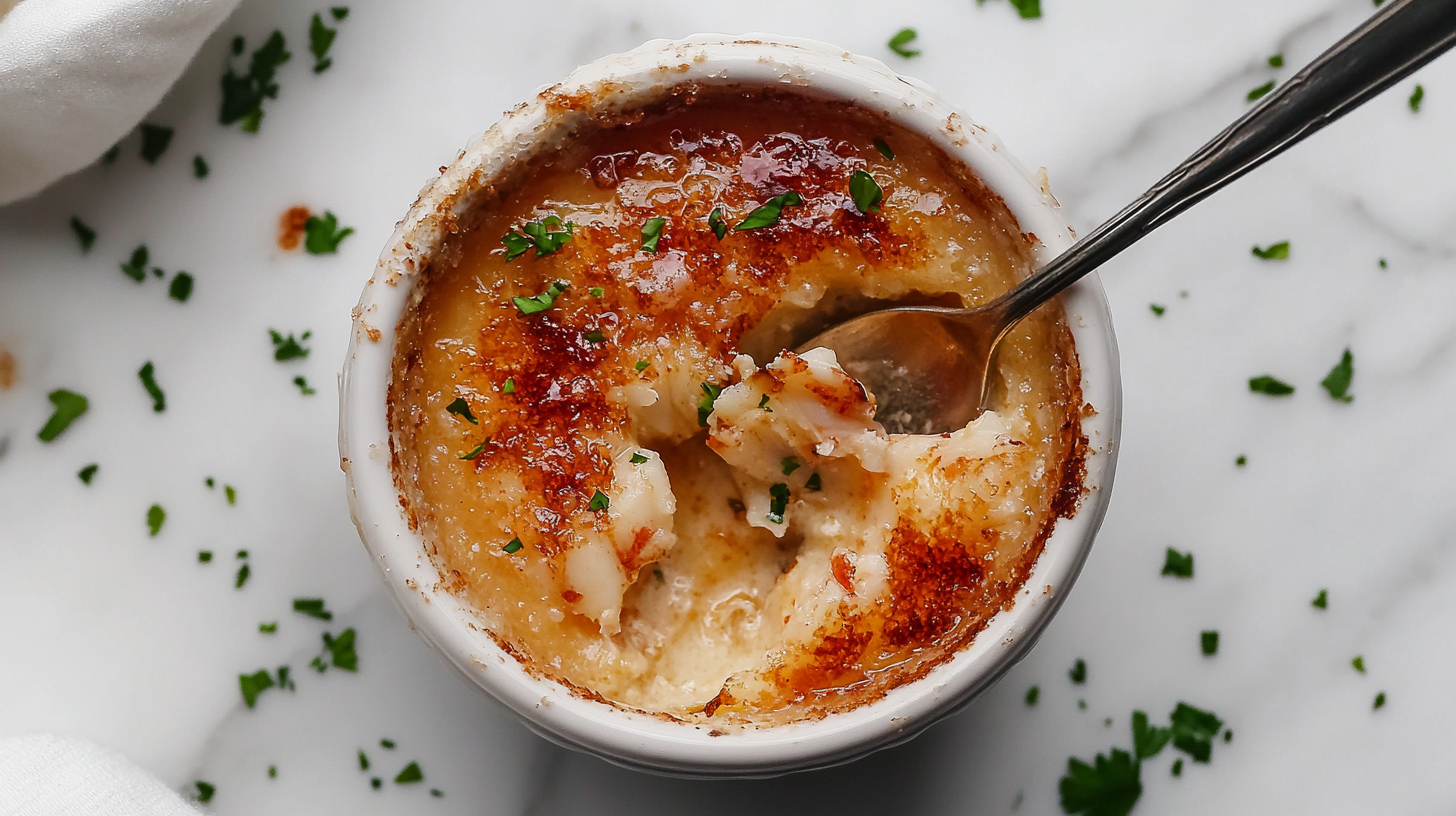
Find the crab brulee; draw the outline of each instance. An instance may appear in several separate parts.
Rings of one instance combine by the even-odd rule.
[[[449,589],[476,610],[479,625],[530,672],[611,705],[727,730],[812,719],[872,702],[951,657],[1016,598],[1057,519],[1076,512],[1085,455],[1079,365],[1061,307],[1054,304],[1020,323],[999,351],[989,410],[962,429],[938,435],[889,433],[876,419],[876,399],[825,350],[787,351],[843,317],[900,303],[981,304],[1006,291],[1032,270],[1032,245],[1000,198],[928,140],[854,106],[776,90],[686,85],[646,110],[590,121],[480,195],[418,279],[397,335],[389,400],[393,468],[402,501]]]

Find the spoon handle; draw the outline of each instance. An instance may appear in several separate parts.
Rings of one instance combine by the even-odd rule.
[[[1395,0],[1323,54],[1152,187],[1146,193],[1000,299],[1008,327],[1148,233],[1231,182],[1380,93],[1456,44],[1456,0]]]

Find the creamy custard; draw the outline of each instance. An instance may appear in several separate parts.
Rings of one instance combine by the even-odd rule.
[[[784,352],[838,318],[895,303],[980,304],[1009,289],[1032,269],[1031,244],[1000,199],[928,141],[852,106],[767,90],[701,90],[687,85],[653,110],[582,129],[487,197],[422,274],[397,336],[389,405],[395,473],[401,497],[448,586],[477,610],[482,626],[530,671],[612,704],[723,729],[790,722],[854,708],[922,675],[966,645],[1021,589],[1057,517],[1071,514],[1082,491],[1081,378],[1070,333],[1055,305],[1023,321],[1003,343],[993,375],[992,409],[965,428],[941,435],[889,434],[875,419],[876,400],[825,351]],[[850,188],[856,170],[870,175],[882,196],[870,205]]]

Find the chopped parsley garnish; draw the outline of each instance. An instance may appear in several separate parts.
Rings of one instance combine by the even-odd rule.
[[[522,316],[539,313],[550,309],[554,304],[556,299],[569,288],[569,284],[563,281],[554,281],[542,294],[531,297],[513,297],[512,301]]]
[[[769,491],[771,499],[767,519],[773,524],[783,524],[790,496],[790,491],[788,485],[784,483],[776,483],[771,485]]]
[[[145,281],[149,259],[149,250],[144,243],[135,249],[128,260],[119,266],[126,276],[139,283]]]
[[[699,400],[697,407],[699,425],[705,428],[708,424],[708,419],[712,412],[716,399],[721,395],[722,387],[707,381],[700,384],[703,395]]]
[[[169,146],[174,134],[174,128],[164,126],[142,123],[140,127],[142,136],[141,157],[150,164],[154,165]]]
[[[725,218],[726,214],[726,210],[722,205],[718,205],[709,213],[707,221],[710,229],[716,237],[720,241],[725,237],[728,229]]]
[[[813,491],[818,491],[822,490],[822,482],[820,474],[816,472],[810,476],[805,485],[806,488]]]
[[[663,572],[660,568],[654,568],[653,574],[658,583],[665,583],[665,576]]]
[[[629,460],[630,463],[635,464],[640,464],[648,461],[648,457],[640,453],[633,453]]]
[[[641,232],[641,249],[646,252],[656,253],[666,222],[666,217],[655,216],[647,219],[644,223]]]
[[[1246,101],[1252,102],[1262,98],[1275,88],[1275,81],[1271,80],[1249,91],[1246,96]]]
[[[1180,758],[1175,760],[1170,770],[1172,776],[1177,777],[1181,777],[1184,765],[1183,760]]]
[[[458,459],[465,460],[476,460],[483,452],[490,440],[488,438],[481,442],[473,449],[465,454],[461,455]]]
[[[1137,710],[1132,713],[1132,725],[1134,752],[1136,759],[1140,760],[1155,757],[1173,737],[1171,728],[1158,727],[1149,725],[1148,715],[1144,711]]]
[[[317,393],[316,389],[311,387],[304,376],[301,375],[293,377],[292,383],[300,389],[301,396],[310,396]]]
[[[1311,602],[1311,606],[1323,610],[1328,608],[1328,589],[1321,589],[1315,598]]]
[[[1184,579],[1191,579],[1194,574],[1194,560],[1192,552],[1181,553],[1168,546],[1166,550],[1165,561],[1160,574],[1164,576],[1171,576]]]
[[[881,139],[874,139],[874,145],[878,152],[887,160],[894,160],[895,156],[894,152],[885,140]]]
[[[275,764],[268,766],[267,774],[270,779],[274,779],[277,778],[277,768]]]
[[[849,189],[856,207],[860,212],[866,214],[880,211],[880,206],[883,196],[883,190],[873,176],[862,170],[855,170],[851,177],[849,184]]]
[[[370,780],[371,789],[378,790],[382,787],[382,780],[377,777],[372,777]]]
[[[77,238],[84,253],[89,252],[95,242],[97,235],[96,231],[83,222],[77,217],[73,216],[70,220],[70,225]]]
[[[245,132],[257,133],[264,114],[262,104],[264,99],[277,99],[279,88],[275,80],[277,69],[291,58],[281,31],[275,30],[260,48],[253,51],[247,74],[235,74],[230,62],[221,80],[222,98],[219,120],[224,126],[238,123]],[[232,53],[239,56],[245,48],[243,37],[235,37],[232,44]]]
[[[324,600],[320,598],[295,598],[291,604],[294,611],[320,620],[331,621],[333,617],[332,613],[326,609]]]
[[[1290,255],[1290,241],[1282,241],[1277,243],[1272,244],[1266,248],[1261,248],[1256,245],[1252,249],[1252,254],[1261,259],[1266,260],[1287,260]]]
[[[260,633],[269,634],[273,634],[277,632],[278,628],[278,622],[272,622],[260,623],[258,627]]]
[[[200,803],[206,804],[211,801],[216,791],[216,786],[205,781],[197,780],[194,783],[196,787],[196,791],[193,798]]]
[[[799,469],[802,465],[795,456],[787,456],[782,459],[781,463],[782,471],[785,476],[791,475],[795,470]]]
[[[1148,305],[1152,313],[1159,317],[1163,316],[1166,311],[1166,307],[1156,303]]]
[[[536,251],[536,258],[554,253],[571,240],[576,226],[573,222],[566,222],[554,214],[538,221],[526,222],[518,230],[509,233],[500,240],[506,247],[506,261],[512,260],[534,247]]]
[[[803,204],[803,199],[797,192],[789,191],[772,198],[766,203],[752,210],[746,218],[735,226],[733,230],[740,231],[758,229],[773,225],[778,221],[784,208],[791,206],[798,206]]]
[[[1356,656],[1351,661],[1352,667],[1358,672],[1363,674],[1366,673],[1366,668],[1364,664],[1363,656]]]
[[[321,636],[325,650],[329,653],[334,668],[354,672],[358,671],[358,659],[355,647],[356,633],[354,628],[348,628],[335,637],[326,632]]]
[[[369,770],[370,764],[368,757],[362,749],[357,749],[357,757],[360,770],[365,771]]]
[[[210,563],[213,559],[213,551],[203,550],[198,552],[198,559],[199,563]]]
[[[311,349],[303,346],[302,342],[308,340],[311,336],[311,331],[305,331],[296,339],[291,332],[286,337],[271,328],[269,332],[275,350],[273,356],[275,361],[282,362],[298,359],[303,359],[309,356]]]
[[[245,562],[241,566],[235,576],[235,589],[240,589],[246,584],[250,577],[251,572],[249,564]]]
[[[1270,375],[1262,375],[1249,379],[1249,391],[1277,397],[1292,395],[1295,391],[1294,387]]]
[[[1040,0],[1008,0],[1016,10],[1021,19],[1037,19],[1041,17]]]
[[[912,58],[922,53],[918,50],[907,47],[919,36],[914,28],[907,28],[900,29],[888,42],[887,46],[891,51],[904,58]]]
[[[153,411],[157,413],[164,412],[166,406],[164,393],[156,381],[154,364],[148,360],[138,371],[138,375],[146,391],[153,401]]]
[[[423,774],[417,762],[412,761],[401,770],[396,776],[394,780],[396,784],[408,784],[421,782],[424,779]]]
[[[1424,96],[1424,90],[1422,85],[1417,84],[1414,89],[1408,100],[1408,104],[1412,112],[1419,112]]]
[[[49,392],[48,398],[54,407],[54,411],[37,435],[42,442],[52,442],[78,418],[87,412],[89,405],[88,398],[78,393],[63,388]]]
[[[261,669],[254,673],[239,675],[240,690],[246,706],[251,709],[255,707],[257,699],[262,692],[273,687],[275,683],[269,672],[265,669]]]
[[[1087,677],[1087,667],[1084,659],[1078,658],[1068,673],[1069,678],[1072,683],[1079,685],[1085,684]]]
[[[1353,377],[1353,358],[1350,349],[1346,348],[1343,353],[1341,359],[1329,372],[1320,384],[1329,393],[1330,397],[1338,401],[1348,403],[1353,401],[1353,395],[1348,393]]]
[[[514,538],[503,547],[502,550],[508,554],[513,554],[523,548],[523,544],[519,538]]]
[[[169,287],[169,298],[181,302],[185,302],[189,299],[194,287],[194,277],[186,271],[180,271],[174,275]]]
[[[649,362],[645,360],[638,360],[634,365],[634,369],[639,372],[644,370],[650,366]]]
[[[595,344],[604,342],[606,338],[604,334],[601,330],[593,330],[583,334],[584,339],[591,343]]]
[[[78,478],[85,484],[90,485],[99,468],[99,464],[93,463],[82,468],[77,474]]]
[[[1247,455],[1241,455],[1236,458],[1235,462],[1237,467],[1245,467],[1247,464]]]
[[[1378,259],[1378,267],[1382,270],[1388,269],[1388,264],[1387,259],[1383,258]]]
[[[355,231],[351,226],[340,229],[337,216],[330,211],[326,211],[322,217],[311,214],[305,223],[305,233],[304,248],[310,255],[337,254],[339,244]]]
[[[382,747],[389,750],[393,750],[396,746],[395,742],[387,738],[382,738],[380,741],[381,748]]]
[[[610,504],[610,500],[608,496],[599,490],[595,490],[588,504],[588,510],[596,512],[604,511],[608,509]]]
[[[605,293],[605,289],[599,286],[589,287],[589,294],[593,297],[599,298],[603,297]]]
[[[1270,56],[1267,60],[1267,64],[1272,68],[1280,68],[1284,66],[1284,58],[1282,54],[1277,54]]]
[[[1205,711],[1180,702],[1170,716],[1170,723],[1173,734],[1173,743],[1175,747],[1187,753],[1197,762],[1207,763],[1211,757],[1212,739],[1218,735],[1224,723],[1211,712]]]
[[[149,537],[153,537],[157,536],[165,523],[166,513],[164,509],[158,504],[153,504],[148,509],[146,516],[146,521],[149,532]]]
[[[1032,685],[1027,691],[1025,695],[1025,705],[1029,707],[1033,707],[1038,704],[1040,693],[1040,687],[1037,685]]]
[[[245,549],[241,549],[235,552],[235,558],[240,560],[245,559],[249,557],[249,551]]]
[[[1216,655],[1219,645],[1219,632],[1215,630],[1206,630],[1201,632],[1200,639],[1201,651],[1204,656],[1211,656]]]
[[[1076,758],[1069,758],[1067,774],[1060,779],[1058,788],[1062,809],[1069,814],[1085,814],[1089,816],[1127,816],[1141,795],[1140,766],[1127,751],[1113,748],[1108,756],[1097,754],[1092,765]]]
[[[338,6],[330,7],[330,13],[334,20],[339,21],[343,21],[348,15],[350,10],[348,7]]]
[[[508,377],[502,387],[502,392],[505,394],[512,394],[515,390],[514,377]]]
[[[226,501],[230,505],[236,505],[237,491],[232,485],[224,485],[224,492]]]
[[[472,413],[468,402],[463,398],[457,398],[447,406],[447,411],[458,416],[474,425],[478,425],[478,420]]]
[[[327,27],[324,23],[320,14],[315,12],[311,20],[309,33],[310,51],[315,60],[313,71],[316,75],[328,69],[332,63],[332,59],[328,56],[328,52],[332,45],[337,34],[337,30]]]
[[[430,790],[430,796],[438,798],[443,798],[444,796],[443,792],[435,787]]]
[[[210,173],[210,168],[208,164],[201,155],[195,155],[192,161],[194,177],[198,179],[206,178]]]
[[[773,408],[769,406],[770,398],[766,393],[762,395],[757,407],[767,412],[773,412]]]
[[[1373,705],[1372,707],[1374,711],[1382,708],[1386,705],[1386,693],[1382,691],[1378,693],[1374,699]]]
[[[212,477],[207,477],[205,480],[205,485],[210,489],[215,488],[215,479]]]

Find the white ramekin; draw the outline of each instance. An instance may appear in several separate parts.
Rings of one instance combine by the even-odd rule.
[[[468,606],[442,588],[439,574],[403,512],[393,477],[386,405],[396,327],[419,271],[450,233],[456,216],[468,212],[478,192],[539,149],[550,148],[592,113],[636,108],[683,82],[784,87],[819,97],[851,101],[926,137],[973,170],[1007,205],[1025,232],[1036,235],[1038,261],[1044,263],[1070,246],[1074,238],[1049,190],[1010,157],[997,138],[921,83],[898,76],[884,64],[817,42],[776,37],[701,35],[678,41],[657,41],[589,64],[515,109],[471,144],[424,190],[387,245],[354,313],[353,332],[341,378],[340,452],[353,521],[392,595],[415,629],[458,669],[546,738],[631,768],[699,778],[767,776],[843,763],[908,739],[984,692],[1028,652],[1065,597],[1090,551],[1110,495],[1120,424],[1120,376],[1110,313],[1098,279],[1091,275],[1061,297],[1081,361],[1083,398],[1095,409],[1082,423],[1093,452],[1087,459],[1085,496],[1075,517],[1059,521],[1014,607],[999,613],[970,645],[921,679],[894,689],[879,701],[813,722],[720,735],[702,727],[664,721],[579,697],[554,682],[535,679],[483,632]]]

